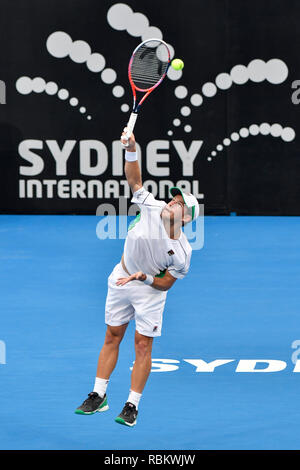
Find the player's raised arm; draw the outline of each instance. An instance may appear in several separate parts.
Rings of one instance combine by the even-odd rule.
[[[142,180],[141,173],[139,165],[137,158],[136,150],[136,146],[134,134],[131,134],[130,138],[128,139],[125,132],[123,132],[121,138],[122,145],[126,145],[125,160],[125,175],[132,192],[133,193],[142,187]]]

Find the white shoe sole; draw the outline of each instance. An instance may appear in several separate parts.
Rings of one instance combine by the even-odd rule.
[[[109,410],[109,406],[107,405],[105,405],[105,406],[97,410],[97,412],[101,412]]]
[[[129,423],[124,420],[125,419],[119,418],[118,417],[114,420],[118,423],[122,425],[125,425],[131,427],[135,426],[137,422],[137,420],[134,421],[134,423]]]

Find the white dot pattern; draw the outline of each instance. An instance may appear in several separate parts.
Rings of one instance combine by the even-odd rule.
[[[23,95],[27,95],[31,93],[40,93],[44,92],[50,96],[56,95],[60,100],[65,101],[69,98],[70,94],[68,90],[63,88],[59,88],[56,82],[52,81],[46,82],[43,78],[39,77],[32,78],[24,76],[17,79],[15,85],[18,92]],[[79,104],[78,98],[72,97],[69,101],[70,106],[75,107]],[[86,108],[81,106],[79,110],[82,114],[86,112]]]
[[[188,91],[186,87],[184,86],[177,86],[174,91],[175,96],[179,99],[184,99],[188,95]]]
[[[250,81],[257,84],[266,81],[274,85],[282,83],[287,79],[289,71],[287,65],[280,59],[274,58],[266,62],[261,59],[255,59],[249,62],[248,66],[238,64],[232,67],[230,73],[223,72],[217,75],[214,82],[205,82],[201,88],[203,94],[195,93],[190,97],[191,104],[196,107],[202,105],[203,101],[203,96],[207,98],[211,98],[216,95],[218,90],[226,91],[231,88],[232,85],[245,85]],[[263,127],[262,133],[267,131],[267,127]],[[182,98],[175,93],[175,97]],[[260,132],[255,128],[254,132]],[[248,132],[252,133],[249,128]],[[250,134],[254,136],[258,134]],[[278,132],[278,129],[273,132]]]
[[[124,112],[128,112],[129,110],[129,105],[124,103],[124,104],[121,105],[121,111]]]
[[[203,102],[203,97],[199,94],[196,93],[191,96],[190,101],[192,105],[197,107],[201,105]]]
[[[73,41],[71,37],[67,33],[60,31],[56,31],[49,35],[46,42],[48,53],[57,58],[63,58],[68,57],[74,62],[78,64],[85,64],[88,70],[94,73],[100,73],[100,76],[103,82],[108,85],[114,84],[117,78],[117,74],[115,70],[111,68],[105,68],[106,62],[105,57],[101,54],[97,52],[92,52],[90,45],[86,41],[80,40]],[[110,24],[109,16],[115,25],[115,29],[125,29],[122,25],[126,21],[126,17],[133,14],[131,8],[124,4],[118,4],[118,15],[115,14],[117,10],[112,10],[114,7],[111,8],[112,12],[111,16],[108,11],[107,19]],[[144,15],[137,13],[132,27],[139,28],[143,19]],[[114,91],[116,87],[114,87],[113,94],[116,98],[120,98],[124,94],[119,91],[123,88],[119,85],[118,92]]]
[[[229,146],[233,142],[237,142],[241,137],[246,138],[250,136],[255,136],[259,134],[264,136],[269,135],[276,138],[281,137],[284,142],[290,142],[294,140],[296,136],[295,130],[291,127],[287,127],[283,128],[280,124],[276,123],[271,125],[267,123],[261,123],[260,125],[254,124],[250,125],[249,128],[243,127],[237,132],[233,132],[229,138],[225,138],[223,141],[224,146]],[[214,157],[217,155],[217,152],[221,152],[223,149],[223,144],[218,144],[215,150],[211,152],[211,156]],[[210,157],[206,158],[209,160]]]
[[[163,33],[158,27],[150,25],[150,21],[145,14],[139,12],[135,12],[127,5],[123,3],[116,3],[110,7],[107,13],[107,20],[109,25],[114,29],[120,31],[125,31],[130,35],[134,37],[140,37],[142,41],[153,38],[163,39]],[[173,73],[170,66],[167,76],[170,79],[175,81],[180,79],[182,75],[182,71],[178,71],[179,73]],[[174,46],[168,44],[171,60],[175,54]]]
[[[180,111],[183,117],[184,115],[185,117],[191,114],[191,109],[187,106],[183,106]]]

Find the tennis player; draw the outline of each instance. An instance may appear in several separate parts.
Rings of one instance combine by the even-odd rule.
[[[128,145],[125,154],[125,174],[133,195],[132,202],[139,206],[140,213],[129,227],[121,261],[114,268],[108,279],[108,290],[105,311],[105,321],[107,328],[104,344],[100,352],[94,390],[75,412],[79,414],[91,414],[108,410],[106,391],[110,376],[116,366],[120,344],[130,320],[135,319],[136,328],[135,335],[135,360],[131,376],[131,387],[127,401],[122,411],[115,421],[128,426],[135,426],[137,418],[139,402],[151,369],[151,357],[153,338],[161,335],[162,319],[167,293],[177,279],[182,279],[188,274],[192,250],[181,227],[199,216],[199,206],[194,195],[185,193],[175,187],[170,190],[173,199],[167,204],[158,200],[142,186],[141,174],[138,162],[134,135],[132,134],[128,142],[124,132],[121,138],[122,145]]]

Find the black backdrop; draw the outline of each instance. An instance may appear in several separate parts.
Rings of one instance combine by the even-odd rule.
[[[165,40],[174,47],[176,57],[182,58],[186,64],[179,80],[166,79],[145,103],[135,131],[142,155],[143,179],[159,198],[167,198],[167,185],[179,183],[195,192],[208,214],[241,214],[300,215],[300,137],[297,123],[300,106],[292,102],[293,82],[300,78],[299,30],[300,4],[298,0],[209,0],[165,1],[126,0],[125,4],[148,19],[150,25],[159,28]],[[0,79],[6,83],[6,104],[0,104],[0,177],[1,213],[64,213],[93,214],[100,203],[109,202],[118,207],[118,198],[126,193],[120,160],[119,135],[130,113],[121,111],[121,105],[131,104],[131,93],[127,77],[127,65],[132,50],[141,40],[141,35],[134,36],[126,30],[116,30],[107,19],[108,12],[118,1],[97,0],[0,0]],[[46,47],[48,37],[59,31],[69,35],[73,41],[81,40],[89,44],[93,53],[101,53],[106,59],[106,67],[116,71],[117,77],[113,84],[102,83],[101,72],[93,72],[83,63],[78,63],[69,57],[57,58]],[[74,105],[46,92],[22,93],[29,81],[20,77],[42,77],[46,83],[53,81],[80,101]],[[202,91],[203,84],[214,83],[220,72],[235,80],[228,90],[218,86],[216,95],[208,97],[212,84]],[[221,142],[239,129],[262,124],[259,134],[242,137],[226,146]],[[248,64],[259,58],[268,65],[262,70],[269,78],[259,78],[260,69],[254,67],[251,76]],[[53,153],[57,156],[62,149],[70,155],[65,164],[56,164]],[[204,100],[201,106],[191,105],[190,97],[200,93]],[[115,86],[122,86],[126,92],[122,97],[115,97],[112,92]],[[178,86],[186,87],[188,94],[186,98],[177,98]],[[193,165],[184,156],[186,150],[195,150]],[[246,72],[245,84],[235,83],[240,80],[236,65],[246,66],[241,72],[241,82]],[[180,110],[184,105],[192,110],[190,115],[182,117]],[[219,143],[224,147],[216,156],[210,155]],[[172,124],[175,117],[183,123],[178,127]],[[156,165],[156,153],[164,154]],[[284,138],[275,134],[279,127]],[[87,109],[83,114],[79,110],[81,105]],[[184,126],[191,126],[190,132],[185,131]],[[276,128],[269,128],[274,123],[280,123]]]

